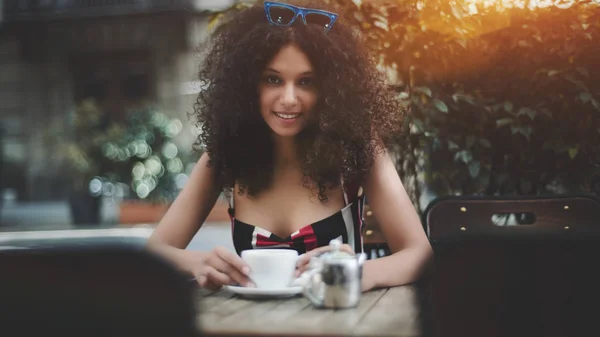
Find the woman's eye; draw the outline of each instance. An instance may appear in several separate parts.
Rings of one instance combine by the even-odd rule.
[[[300,85],[307,86],[312,86],[313,84],[313,80],[310,78],[305,78],[300,80]]]
[[[279,78],[275,76],[267,76],[266,78],[266,82],[269,84],[279,84],[281,82]]]

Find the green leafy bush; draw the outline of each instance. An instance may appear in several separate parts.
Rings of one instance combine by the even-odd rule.
[[[399,97],[410,108],[405,123],[405,132],[398,140],[398,169],[405,180],[410,181],[424,170],[425,183],[437,194],[544,194],[554,192],[557,184],[571,191],[600,192],[600,59],[600,3],[589,1],[558,2],[545,8],[527,8],[532,2],[521,2],[525,7],[473,6],[468,1],[446,2],[442,0],[389,2],[385,5],[335,0],[338,6],[367,37],[371,47],[379,53],[382,66],[398,89]],[[412,184],[415,199],[419,194],[418,185]]]
[[[129,188],[130,192],[125,194],[126,198],[144,200],[152,202],[168,203],[174,200],[182,187],[195,162],[199,159],[199,154],[191,151],[191,145],[188,151],[178,145],[174,138],[183,130],[183,124],[178,118],[169,118],[164,113],[149,108],[129,112],[121,126],[122,130],[121,137],[112,140],[103,144],[103,155],[113,162],[112,169],[105,174],[106,181],[125,183]]]
[[[57,160],[60,164],[62,171],[68,175],[75,191],[88,191],[93,195],[105,195],[154,202],[168,203],[175,199],[193,166],[199,157],[198,153],[192,151],[191,146],[187,150],[178,145],[174,138],[183,130],[183,124],[178,118],[170,118],[165,114],[150,107],[128,112],[121,121],[113,121],[103,113],[94,100],[84,100],[76,109],[72,119],[66,123],[61,119],[54,122],[47,130],[46,138],[54,144]]]

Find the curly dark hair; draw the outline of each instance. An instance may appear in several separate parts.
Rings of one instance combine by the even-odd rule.
[[[294,43],[306,54],[315,71],[319,95],[314,110],[318,116],[314,123],[297,135],[300,162],[306,186],[313,182],[320,202],[327,202],[326,189],[339,187],[340,179],[360,183],[371,168],[376,154],[387,147],[391,138],[399,128],[403,112],[392,88],[385,83],[385,76],[379,71],[357,32],[344,24],[341,17],[326,35],[318,25],[305,25],[299,19],[290,27],[273,26],[268,23],[262,3],[253,6],[228,11],[201,50],[207,53],[199,73],[201,91],[194,106],[198,126],[202,130],[193,148],[209,153],[209,165],[215,168],[222,188],[231,189],[237,184],[240,192],[254,196],[270,186],[274,169],[274,148],[270,130],[260,113],[257,88],[262,73],[269,62],[282,47]],[[294,1],[293,3],[305,7],[326,9],[321,2],[314,3]]]

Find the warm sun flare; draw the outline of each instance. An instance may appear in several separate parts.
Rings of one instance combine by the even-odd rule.
[[[561,8],[568,8],[578,1],[576,0],[463,0],[467,3],[472,14],[478,13],[477,5],[481,5],[484,8],[496,7],[497,10],[501,10],[509,8],[523,8],[528,7],[529,9],[544,8],[555,6]],[[591,1],[600,3],[600,0],[595,0]]]

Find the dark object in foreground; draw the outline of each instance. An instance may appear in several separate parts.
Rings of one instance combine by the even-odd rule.
[[[436,267],[431,294],[434,310],[433,320],[437,331],[436,336],[444,337],[495,336],[577,336],[593,334],[597,329],[595,308],[600,301],[600,274],[596,271],[597,260],[600,255],[600,236],[594,235],[584,238],[547,236],[541,235],[537,237],[519,238],[498,237],[493,239],[470,237],[460,241],[438,242],[436,246]]]
[[[111,243],[101,242],[86,245],[66,244],[49,247],[4,249],[0,250],[0,323],[2,335],[11,336],[138,336],[194,336],[198,330],[194,323],[196,317],[194,287],[186,278],[167,263],[139,247],[117,242]]]
[[[597,335],[596,307],[600,300],[600,274],[595,270],[600,253],[600,204],[596,198],[585,196],[555,196],[543,198],[492,198],[460,197],[444,198],[432,203],[425,217],[429,236],[435,251],[435,270],[428,295],[433,305],[433,317],[428,318],[435,330],[435,336],[448,337],[542,336],[547,337]],[[502,226],[492,223],[493,215],[502,214],[534,214],[532,223]]]

